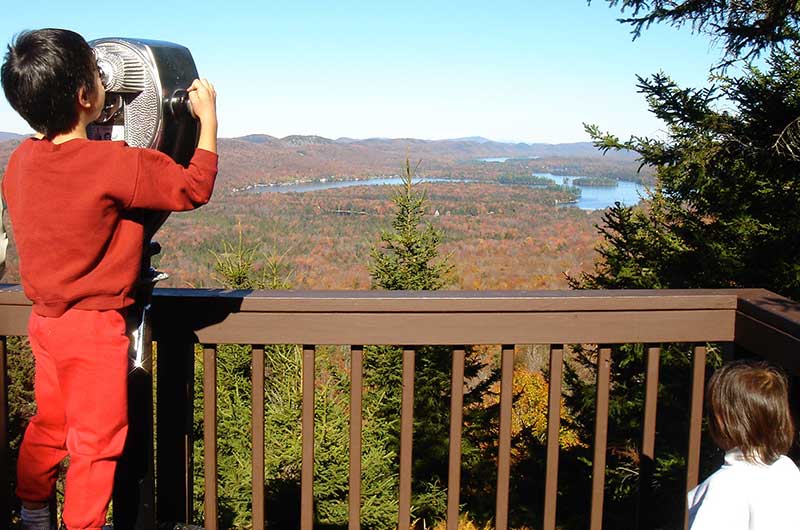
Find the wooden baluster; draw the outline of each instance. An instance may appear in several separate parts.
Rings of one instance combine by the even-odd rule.
[[[399,484],[399,507],[398,526],[399,530],[408,530],[410,525],[411,486],[414,398],[415,348],[404,348],[402,364],[402,393],[401,416]]]
[[[448,488],[447,501],[447,530],[457,530],[458,526],[460,491],[461,463],[461,449],[463,414],[464,373],[465,357],[465,351],[463,346],[452,350],[451,391],[449,454]]]
[[[349,509],[348,526],[349,530],[360,530],[361,482],[361,475],[362,419],[362,396],[363,374],[363,346],[352,346],[351,351],[351,385],[350,408],[350,456],[349,479]]]
[[[706,348],[697,345],[694,349],[693,360],[692,383],[687,463],[686,482],[686,493],[698,485],[700,452],[703,410],[704,388],[705,381]],[[688,509],[685,510],[684,527],[688,529]]]
[[[648,347],[646,352],[645,391],[642,440],[640,459],[639,494],[637,514],[637,527],[643,530],[652,527],[652,523],[646,519],[652,507],[652,487],[651,482],[654,469],[655,458],[654,451],[656,431],[656,420],[659,376],[660,347]]]
[[[501,371],[500,416],[498,448],[498,464],[496,498],[496,530],[507,530],[508,526],[509,495],[510,479],[511,422],[513,394],[514,345],[509,344],[502,346]]]
[[[544,530],[555,530],[557,505],[558,474],[559,456],[559,444],[563,366],[563,346],[550,345],[550,375],[548,401],[547,448],[545,495],[543,526]]]
[[[204,483],[205,487],[204,526],[205,530],[218,530],[218,505],[217,448],[217,407],[216,392],[217,384],[216,351],[215,346],[203,345],[203,386],[204,392],[203,396],[204,410]]]
[[[595,422],[593,467],[592,476],[592,492],[590,530],[602,530],[602,524],[605,478],[606,453],[607,445],[608,417],[610,378],[611,348],[606,347],[600,347],[598,352],[597,367],[597,388]]]
[[[264,416],[265,412],[265,354],[263,346],[253,346],[252,351],[252,417],[251,422],[253,446],[252,467],[252,491],[253,499],[252,520],[253,530],[264,530],[265,526],[265,422]]]
[[[193,492],[193,430],[194,368],[195,364],[193,335],[189,334],[184,336],[168,336],[158,340],[156,360],[156,421],[156,452],[158,464],[158,479],[156,497],[157,521],[191,523],[193,510],[192,504]]]
[[[302,460],[301,483],[301,530],[311,530],[313,526],[313,484],[314,462],[314,421],[315,359],[315,345],[303,345],[302,386]]]

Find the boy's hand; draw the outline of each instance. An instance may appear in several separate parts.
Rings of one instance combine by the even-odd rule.
[[[195,114],[199,120],[201,125],[200,136],[198,144],[198,148],[216,153],[217,118],[216,109],[216,92],[212,84],[206,79],[195,79],[187,91]]]
[[[195,79],[187,91],[190,100],[195,114],[203,125],[212,121],[216,121],[216,92],[212,84],[206,79]]]

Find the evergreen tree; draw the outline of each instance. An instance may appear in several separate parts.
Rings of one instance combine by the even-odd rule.
[[[796,235],[800,226],[800,158],[796,157],[792,137],[800,111],[800,74],[796,51],[773,50],[764,69],[750,65],[740,77],[718,75],[715,87],[683,90],[663,74],[640,80],[640,89],[647,97],[653,112],[666,123],[670,137],[662,140],[635,137],[624,142],[594,126],[586,127],[601,149],[630,149],[639,152],[643,164],[656,166],[658,182],[646,208],[612,208],[606,214],[601,232],[604,241],[598,266],[573,284],[588,287],[668,287],[672,288],[763,287],[793,298],[800,298],[800,244]]]
[[[676,27],[690,26],[692,31],[712,35],[724,44],[725,53],[722,65],[729,64],[739,59],[751,59],[761,54],[796,42],[800,36],[798,29],[800,22],[800,5],[792,0],[702,0],[698,1],[654,0],[604,0],[611,6],[619,6],[624,14],[628,10],[632,15],[619,21],[632,26],[634,39],[638,38],[644,30],[654,23],[666,23]]]
[[[27,337],[8,337],[6,345],[7,349],[8,419],[8,430],[7,434],[11,458],[10,467],[12,471],[7,478],[10,482],[10,491],[15,491],[17,479],[16,468],[19,450],[25,430],[30,420],[36,414],[36,407],[34,391],[34,357]],[[57,496],[59,501],[63,501],[63,483],[64,469],[59,470],[59,477],[57,485]],[[19,506],[16,502],[12,508],[12,520],[17,520],[19,516]]]
[[[595,270],[572,281],[574,286],[593,288],[638,287],[763,287],[794,298],[800,298],[800,243],[796,236],[800,223],[800,147],[800,4],[783,0],[762,0],[689,2],[629,0],[605,0],[633,11],[632,16],[621,20],[634,26],[634,37],[653,22],[665,22],[678,26],[689,24],[694,31],[706,33],[726,44],[721,66],[740,63],[737,74],[714,73],[707,88],[681,88],[663,72],[639,80],[638,88],[646,98],[653,113],[666,124],[667,138],[657,139],[634,136],[625,142],[593,125],[585,127],[601,151],[627,149],[639,153],[641,164],[656,167],[657,182],[646,208],[612,208],[606,213],[601,231],[603,243]],[[764,64],[756,65],[750,59],[765,54]]]
[[[299,528],[302,440],[301,425],[302,383],[302,353],[297,345],[272,345],[265,348],[265,480],[268,526],[278,528]],[[243,345],[220,345],[217,352],[218,459],[220,516],[223,528],[249,528],[252,523],[251,468],[248,463],[252,453],[251,418],[251,347]],[[316,359],[314,505],[316,522],[321,526],[329,529],[346,528],[348,520],[349,406],[349,375],[342,369],[341,352],[331,347],[318,347]],[[388,426],[373,410],[383,405],[381,399],[375,399],[370,407],[364,407],[362,463],[363,493],[369,500],[362,509],[362,524],[376,530],[393,528],[392,517],[397,513],[397,502],[390,486],[396,482],[392,453],[385,442]],[[291,273],[278,253],[262,254],[259,246],[245,242],[240,228],[236,244],[224,242],[222,252],[214,253],[216,278],[223,286],[233,289],[289,289]],[[195,437],[202,437],[202,350],[196,351],[195,395]],[[203,449],[199,444],[195,446],[195,517],[199,520],[203,514],[202,475]]]
[[[594,270],[569,280],[574,288],[678,288],[763,287],[791,297],[800,297],[800,244],[796,234],[800,228],[800,163],[797,145],[800,110],[800,70],[798,63],[798,7],[795,2],[761,0],[689,2],[626,0],[606,0],[634,12],[623,21],[633,25],[635,37],[652,22],[664,22],[712,35],[725,43],[725,52],[707,87],[681,88],[664,73],[638,79],[638,87],[655,115],[664,122],[667,137],[658,139],[636,136],[624,141],[593,126],[585,127],[601,151],[627,149],[639,153],[641,163],[656,168],[657,181],[648,200],[638,208],[615,206],[607,211],[599,228],[602,240]],[[643,346],[625,345],[613,349],[608,472],[609,492],[605,523],[615,528],[631,528],[635,520],[629,517],[638,487],[637,469],[643,397]],[[655,497],[646,525],[655,528],[680,528],[682,522],[688,400],[686,387],[692,357],[688,346],[670,345],[662,350],[658,416],[670,422],[660,421],[652,485]],[[580,377],[581,370],[597,364],[592,350],[582,350],[567,371],[568,403],[576,415],[576,424],[582,432],[591,434],[595,387]],[[701,477],[714,464],[706,452]],[[720,362],[712,350],[707,374]],[[759,55],[766,57],[758,66],[751,61]]]
[[[251,524],[251,468],[245,464],[252,453],[252,438],[250,432],[251,390],[251,368],[252,350],[249,345],[219,345],[217,352],[218,460],[220,520],[223,528],[245,528]],[[215,259],[215,279],[226,288],[238,289],[289,288],[288,275],[278,255],[265,256],[265,265],[257,268],[261,255],[259,246],[245,243],[240,225],[236,244],[225,241],[221,252],[212,252]],[[202,348],[195,351],[194,439],[202,439],[203,427],[203,383]],[[194,444],[194,508],[196,520],[202,520],[204,501],[202,486],[204,449],[201,444]],[[299,367],[299,354],[294,346],[273,346],[265,350],[265,362],[267,366],[293,354]],[[265,443],[269,446],[281,434],[280,429],[274,429],[274,422],[285,418],[273,410],[266,412],[271,407],[265,403]],[[269,403],[269,397],[275,397],[277,402],[292,408],[294,397],[299,403],[300,389],[286,387],[287,394],[276,395],[265,388],[265,402]],[[281,477],[280,470],[271,468],[266,462],[266,477]],[[281,366],[288,380],[293,381],[289,367]],[[289,458],[300,457],[285,449],[281,454],[289,454]],[[275,452],[267,452],[271,457]],[[269,490],[274,494],[282,493]]]
[[[393,199],[396,209],[391,231],[381,231],[381,246],[373,248],[371,254],[372,260],[370,270],[374,288],[393,290],[437,290],[451,282],[454,267],[447,258],[440,258],[439,251],[442,234],[428,222],[421,228],[427,201],[426,193],[416,189],[414,180],[419,164],[412,169],[409,159],[406,159],[401,185],[394,191]]]
[[[417,349],[415,366],[413,497],[413,518],[426,524],[442,518],[446,510],[449,442],[451,351],[449,347],[428,346]],[[406,158],[401,184],[394,192],[395,215],[392,222],[392,229],[382,232],[379,245],[372,249],[370,269],[373,287],[394,290],[436,290],[453,282],[453,267],[447,256],[440,256],[441,233],[429,223],[423,221],[427,206],[427,197],[414,180],[419,163],[414,168]],[[365,383],[368,389],[365,399],[369,402],[377,395],[383,400],[378,412],[392,426],[388,447],[399,453],[399,412],[401,403],[402,363],[400,347],[372,346],[365,350]],[[476,380],[483,364],[469,348],[465,364],[465,380],[474,382],[464,391],[465,424],[476,420],[481,411],[471,405],[479,403],[496,378],[495,374]],[[470,437],[470,430],[466,428],[463,440],[464,466],[469,466],[470,456],[477,453],[477,441]],[[485,475],[478,480],[485,482]],[[483,488],[471,488],[482,492]],[[482,457],[471,459],[478,462]]]

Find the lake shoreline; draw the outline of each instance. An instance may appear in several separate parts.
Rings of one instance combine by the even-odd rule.
[[[602,210],[618,202],[631,206],[637,204],[644,195],[646,190],[644,186],[636,182],[617,180],[616,186],[577,186],[581,191],[581,196],[573,201],[558,206],[573,206],[583,210]],[[255,184],[242,188],[233,188],[233,193],[299,193],[357,186],[373,186],[380,185],[395,186],[403,183],[399,175],[390,177],[375,177],[363,179],[322,179],[304,182],[299,181],[283,184]],[[503,186],[523,186],[536,188],[540,186],[527,184],[518,184],[511,182],[499,182],[495,180],[467,179],[456,179],[444,177],[421,177],[415,182],[436,183],[493,184]],[[545,178],[561,186],[571,186],[574,180],[586,177],[567,175],[555,175],[547,173],[534,173],[534,176]]]

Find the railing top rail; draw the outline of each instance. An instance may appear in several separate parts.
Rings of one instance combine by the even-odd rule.
[[[158,288],[154,294],[154,323],[157,337],[169,332],[192,333],[197,341],[275,343],[272,342],[350,344],[403,343],[407,344],[545,342],[648,342],[735,341],[757,351],[773,347],[763,343],[764,330],[776,338],[771,343],[791,357],[800,341],[800,307],[798,303],[762,289],[609,290],[579,291],[268,291]],[[25,334],[30,305],[18,285],[0,285],[0,335]]]
[[[572,290],[544,291],[409,291],[265,291],[206,289],[155,289],[155,299],[162,300],[177,297],[195,302],[210,300],[233,302],[239,301],[238,311],[250,312],[443,312],[531,311],[535,312],[673,310],[716,309],[732,310],[736,308],[738,297],[744,295],[755,296],[759,290],[616,290],[576,291]]]
[[[741,313],[790,334],[800,337],[800,303],[765,290],[750,290],[739,295],[737,309]]]
[[[154,296],[155,337],[177,333],[177,327],[193,333],[197,341],[224,342],[329,344],[408,344],[589,343],[724,341],[732,341],[739,293],[733,290],[626,291],[249,291],[158,289]]]
[[[30,306],[31,302],[26,298],[20,285],[16,284],[0,284],[0,305],[17,305]]]
[[[678,308],[710,307],[705,302],[710,302],[721,308],[732,308],[731,301],[744,300],[754,303],[769,303],[776,307],[788,307],[796,303],[764,289],[631,289],[609,290],[479,290],[396,291],[376,290],[235,290],[215,288],[156,288],[155,297],[164,298],[246,300],[248,304],[257,304],[262,301],[270,303],[312,304],[316,301],[333,304],[359,302],[375,304],[385,301],[398,303],[463,302],[477,304],[488,302],[533,302],[544,305],[556,301],[566,304],[598,306],[602,303],[614,301],[626,307],[647,302],[655,304],[659,310],[674,306]],[[0,305],[30,305],[19,284],[0,284]],[[618,307],[614,305],[607,309],[614,310]]]
[[[739,345],[782,367],[791,374],[800,376],[800,303],[791,300],[768,291],[761,290],[743,294],[739,297],[736,318],[735,341]]]

